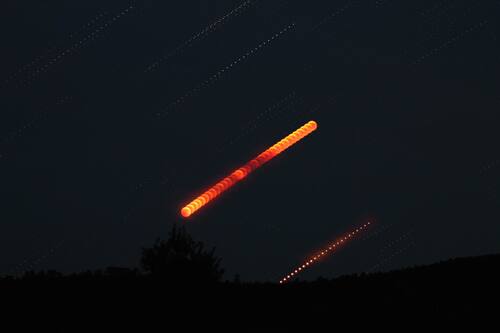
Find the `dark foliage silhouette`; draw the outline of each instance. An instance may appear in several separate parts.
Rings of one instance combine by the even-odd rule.
[[[456,259],[425,266],[412,267],[390,272],[364,273],[338,277],[334,279],[319,278],[315,281],[294,280],[284,285],[273,283],[254,283],[238,280],[221,282],[222,271],[219,267],[220,259],[214,256],[214,250],[204,250],[203,244],[192,239],[184,229],[174,228],[166,241],[157,241],[152,248],[144,249],[142,264],[145,272],[130,268],[110,267],[104,270],[88,271],[66,275],[54,271],[28,272],[20,277],[0,276],[0,289],[4,301],[12,311],[22,315],[41,314],[49,318],[50,328],[55,323],[64,328],[78,326],[81,331],[92,331],[106,323],[112,332],[122,327],[130,331],[132,323],[137,325],[138,331],[152,331],[173,322],[182,324],[184,332],[222,331],[220,325],[225,322],[230,332],[250,330],[264,333],[266,328],[273,328],[272,332],[279,332],[278,328],[306,332],[337,323],[380,325],[404,325],[419,323],[457,323],[467,320],[482,322],[496,320],[499,306],[500,255]],[[19,322],[40,329],[40,321],[26,321]],[[229,324],[230,320],[238,322],[237,329]],[[22,308],[11,305],[21,301]]]
[[[224,271],[220,266],[221,259],[215,256],[215,248],[207,250],[202,242],[196,241],[188,234],[184,227],[178,227],[174,225],[167,240],[157,240],[153,247],[143,249],[141,261],[141,265],[145,272],[156,278],[160,278],[181,283],[213,283],[221,281]]]

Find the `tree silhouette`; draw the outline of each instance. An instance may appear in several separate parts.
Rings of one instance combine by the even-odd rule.
[[[189,235],[184,227],[180,228],[174,225],[167,240],[157,240],[152,248],[143,248],[142,252],[141,265],[143,269],[153,277],[174,282],[183,283],[208,283],[219,282],[222,278],[224,270],[220,268],[220,263],[221,259],[215,256],[215,248],[209,251],[206,250],[203,243],[195,240]]]

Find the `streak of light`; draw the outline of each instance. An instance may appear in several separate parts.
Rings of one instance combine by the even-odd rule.
[[[480,29],[488,23],[488,21],[484,20],[460,33],[449,39],[437,47],[429,51],[423,55],[413,62],[413,65],[419,64],[428,58],[439,53],[439,52],[460,40],[470,33],[476,31]]]
[[[380,261],[370,269],[370,272],[373,272],[388,264],[391,261],[397,256],[402,254],[412,247],[415,246],[415,242],[410,242],[404,247],[394,252]]]
[[[19,76],[28,71],[32,68],[36,67],[39,63],[43,61],[44,58],[48,57],[47,53],[51,53],[57,49],[53,46],[49,46],[51,47],[47,47],[47,51],[45,53],[38,56],[30,62],[22,66],[16,71],[7,77],[3,83],[4,86],[9,84],[12,81],[16,80]],[[80,34],[85,32],[85,30],[89,29],[105,16],[106,12],[102,12],[93,18],[79,29],[78,31],[74,32],[69,35],[69,39],[73,39],[75,35],[76,36]]]
[[[241,167],[236,170],[213,186],[181,209],[181,215],[186,218],[190,216],[207,204],[218,197],[224,192],[249,175],[253,171],[260,167],[302,139],[310,134],[317,129],[317,123],[314,121],[310,121],[287,136]]]
[[[333,242],[323,249],[318,252],[307,259],[300,265],[294,269],[288,274],[282,278],[279,282],[281,284],[288,282],[293,278],[306,269],[315,263],[319,260],[332,253],[335,253],[342,245],[346,243],[352,239],[357,235],[368,228],[372,223],[371,221],[367,221],[366,223]]]
[[[380,251],[381,254],[383,254],[387,252],[389,250],[393,248],[397,245],[403,241],[405,241],[413,234],[413,230],[410,230],[398,238],[390,242],[383,247]]]
[[[159,117],[167,115],[173,109],[177,107],[182,104],[185,100],[193,96],[197,93],[203,89],[212,85],[216,82],[220,80],[224,75],[233,69],[237,65],[256,53],[260,50],[265,47],[285,33],[291,29],[295,28],[295,23],[292,23],[284,28],[280,31],[276,33],[268,39],[262,42],[258,45],[252,49],[248,51],[243,55],[236,59],[232,62],[212,75],[204,81],[200,83],[195,87],[190,90],[183,95],[172,102],[162,111],[155,114]]]
[[[41,111],[37,116],[26,122],[21,126],[12,131],[0,140],[0,160],[5,156],[2,152],[6,147],[7,145],[24,136],[26,132],[33,128],[37,126],[43,121],[49,117],[53,108],[48,108]],[[72,98],[71,96],[66,96],[59,99],[53,106],[56,107],[66,105],[71,102]]]
[[[55,65],[71,55],[74,54],[88,44],[93,41],[118,20],[127,14],[135,8],[132,4],[100,25],[89,33],[84,37],[76,41],[70,46],[66,48],[61,50],[50,59],[45,65],[41,66],[28,75],[28,78],[25,79],[18,83],[17,88],[21,87],[26,86],[32,83],[35,79],[41,75],[46,72]]]
[[[311,29],[311,32],[316,30],[326,24],[332,19],[336,17],[352,6],[356,1],[350,0],[348,0],[343,6],[337,9],[330,13],[318,23]]]
[[[163,56],[158,60],[151,64],[144,72],[149,72],[153,71],[158,68],[160,64],[166,61],[182,51],[183,49],[187,48],[194,43],[214,31],[221,26],[229,19],[244,12],[245,10],[256,2],[251,0],[246,0],[238,6],[230,11],[207,26],[171,51],[167,54]]]
[[[283,110],[288,110],[287,106],[293,105],[296,100],[296,94],[293,90],[292,92],[277,102],[273,104],[258,114],[255,118],[250,121],[243,127],[239,130],[239,134],[227,142],[220,148],[219,147],[218,152],[222,152],[226,147],[233,145],[249,134],[256,129],[262,122],[270,120],[275,112],[283,112]]]

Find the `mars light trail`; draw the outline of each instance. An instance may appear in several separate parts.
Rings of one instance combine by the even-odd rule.
[[[317,129],[317,123],[314,121],[310,121],[305,124],[272,146],[256,157],[221,180],[202,194],[181,209],[181,215],[186,218],[190,216],[214,199],[218,197],[224,192],[249,175],[253,171],[260,167],[302,139],[310,134]]]
[[[288,282],[297,275],[315,263],[319,260],[327,255],[336,251],[344,244],[360,233],[368,228],[373,222],[368,221],[359,227],[342,237],[338,239],[314,255],[310,257],[292,271],[280,280],[279,283],[282,284]]]

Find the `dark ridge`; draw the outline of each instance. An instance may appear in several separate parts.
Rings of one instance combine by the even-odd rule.
[[[136,324],[138,328],[169,327],[180,324],[187,332],[196,328],[243,331],[262,331],[266,329],[283,330],[308,328],[349,323],[354,326],[363,325],[415,325],[434,322],[451,324],[471,320],[494,320],[493,314],[499,309],[500,254],[453,259],[429,265],[412,267],[395,271],[348,275],[329,280],[320,277],[314,282],[295,281],[286,285],[271,283],[243,283],[237,280],[218,283],[196,284],[171,283],[145,274],[135,269],[112,267],[105,270],[65,275],[52,271],[27,273],[21,278],[5,277],[1,278],[2,294],[23,303],[23,315],[57,314],[71,331],[98,327],[131,327]],[[62,325],[60,321],[48,316],[50,325]]]

